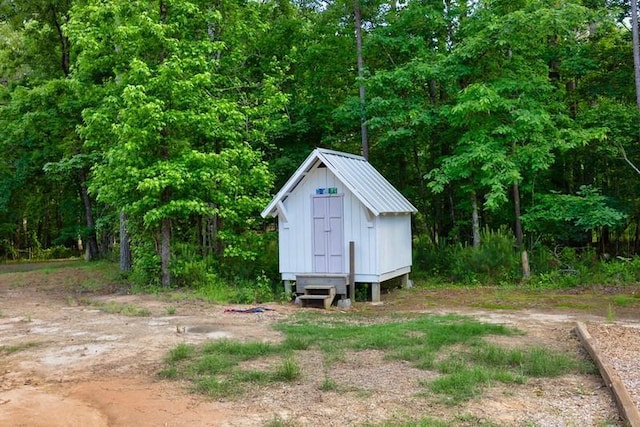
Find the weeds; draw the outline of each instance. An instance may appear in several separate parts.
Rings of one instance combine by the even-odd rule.
[[[325,374],[323,381],[319,387],[320,390],[326,392],[333,391],[337,391],[339,388],[338,383],[334,380],[329,377]]]
[[[616,317],[615,309],[614,309],[612,304],[610,303],[609,303],[607,308],[606,321],[610,323],[615,321]]]
[[[276,367],[274,378],[276,380],[289,382],[299,378],[301,374],[301,369],[294,359],[290,357],[284,360],[281,364]]]

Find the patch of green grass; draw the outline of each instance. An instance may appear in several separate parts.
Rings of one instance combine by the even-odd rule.
[[[383,353],[385,358],[406,361],[421,369],[436,370],[441,374],[436,380],[420,383],[429,393],[440,395],[446,403],[458,404],[479,395],[488,386],[495,383],[522,384],[530,377],[552,377],[582,369],[579,362],[568,355],[543,348],[508,349],[487,343],[483,338],[489,335],[514,335],[522,332],[503,325],[484,323],[462,316],[392,316],[383,321],[366,316],[342,315],[311,315],[304,313],[276,326],[285,336],[285,340],[278,345],[261,342],[242,343],[230,340],[213,341],[196,347],[183,345],[174,348],[166,358],[168,366],[160,375],[166,378],[183,378],[191,381],[197,391],[212,396],[230,396],[242,392],[244,383],[267,384],[275,382],[296,381],[303,373],[293,357],[297,351],[318,349],[323,355],[324,369],[334,364],[344,362],[349,351],[377,350]],[[276,356],[282,359],[271,368],[262,370],[240,368],[240,362]],[[320,391],[334,391],[343,388],[325,374],[324,380],[319,386]]]
[[[484,301],[473,305],[476,307],[481,308],[489,310],[516,310],[522,307],[521,306],[512,302],[494,301]]]
[[[301,376],[301,370],[300,366],[296,363],[294,359],[289,357],[282,361],[282,363],[277,366],[275,372],[274,379],[281,381],[289,382],[293,381],[297,379]]]
[[[42,345],[42,343],[38,342],[27,342],[22,344],[11,345],[7,346],[7,345],[0,346],[0,354],[7,355],[27,350]]]
[[[241,362],[264,358],[269,356],[290,354],[288,350],[279,345],[261,342],[251,342],[245,343],[229,340],[220,340],[205,343],[199,346],[180,344],[170,350],[165,359],[166,367],[157,374],[162,378],[169,379],[185,379],[191,382],[194,391],[213,397],[232,397],[242,393],[244,384],[266,384],[274,382],[289,381],[296,379],[301,373],[301,369],[291,357],[285,358],[272,370],[245,369],[238,367]]]
[[[323,381],[319,387],[320,390],[325,392],[336,391],[340,388],[337,382],[325,374]]]
[[[104,285],[103,282],[96,278],[91,277],[84,280],[77,286],[76,292],[95,292],[103,288]]]
[[[180,361],[189,359],[194,355],[195,351],[195,346],[183,343],[180,343],[169,351],[168,355],[165,359],[167,363],[172,364]]]
[[[168,306],[165,311],[167,315],[171,316],[176,314],[176,308],[172,306]]]
[[[415,421],[409,420],[387,420],[380,423],[366,423],[362,425],[365,427],[447,427],[451,426],[451,424],[442,420],[430,417],[425,417]]]
[[[437,378],[428,384],[429,389],[435,393],[444,396],[444,402],[452,404],[458,404],[479,395],[483,387],[489,384],[492,378],[491,372],[487,368],[481,367],[474,367],[460,366],[456,370]]]
[[[626,295],[622,294],[618,294],[613,297],[613,301],[615,305],[622,307],[624,307],[632,304],[637,301],[631,296]]]
[[[79,300],[98,309],[107,313],[114,314],[119,314],[131,317],[146,317],[151,315],[151,313],[148,309],[131,304],[127,304],[114,301],[103,302],[92,300]]]
[[[481,393],[484,388],[495,382],[507,384],[524,384],[528,377],[554,377],[581,370],[581,365],[578,360],[562,353],[539,347],[520,349],[507,349],[494,345],[484,343],[474,346],[468,351],[459,351],[442,360],[436,365],[436,369],[443,375],[431,382],[422,384],[434,393],[443,395],[446,403],[457,404],[475,397]]]
[[[488,427],[497,427],[500,425],[482,419],[474,415],[468,414],[463,414],[455,417],[455,420],[465,426]]]
[[[326,349],[331,350],[336,348],[356,350],[380,350],[388,352],[392,357],[415,361],[423,359],[422,354],[436,351],[443,347],[459,343],[471,343],[487,335],[511,335],[519,332],[503,325],[482,323],[463,316],[448,315],[450,316],[424,316],[406,319],[394,319],[386,323],[354,322],[340,316],[330,319],[320,319],[316,322],[301,318],[277,325],[278,329],[285,333],[286,337],[285,345],[298,348],[301,342],[307,343],[307,348],[318,347],[322,350]]]
[[[275,416],[263,426],[266,427],[293,427],[297,425],[291,420],[286,420],[277,415],[273,415]]]

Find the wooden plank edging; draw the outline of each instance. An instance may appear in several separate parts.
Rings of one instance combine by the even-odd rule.
[[[580,340],[597,366],[603,379],[608,387],[612,390],[613,396],[621,414],[631,427],[640,427],[640,412],[634,403],[626,388],[617,374],[601,354],[598,349],[596,340],[589,333],[586,326],[583,322],[576,322],[575,330]]]

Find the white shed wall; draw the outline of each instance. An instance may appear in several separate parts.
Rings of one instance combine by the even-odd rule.
[[[355,241],[355,259],[356,281],[362,281],[369,280],[380,271],[379,258],[376,252],[378,235],[376,228],[380,217],[373,217],[369,222],[365,213],[366,208],[362,204],[327,168],[312,168],[302,181],[286,199],[283,204],[287,212],[287,224],[278,216],[280,271],[284,280],[294,280],[296,273],[308,273],[313,272],[312,258],[312,249],[313,243],[311,213],[311,200],[317,188],[325,188],[336,187],[338,194],[344,194],[344,239],[345,273],[349,272],[349,264],[348,241]]]
[[[378,217],[378,227],[377,229],[379,237],[378,242],[379,269],[378,274],[382,275],[412,266],[412,251],[411,218],[407,213],[406,215],[390,215]]]

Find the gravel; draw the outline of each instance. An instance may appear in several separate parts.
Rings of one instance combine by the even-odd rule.
[[[614,369],[625,386],[636,406],[640,409],[640,324],[635,325],[614,323],[593,323],[588,325],[588,330],[597,343],[598,348],[609,364]]]

